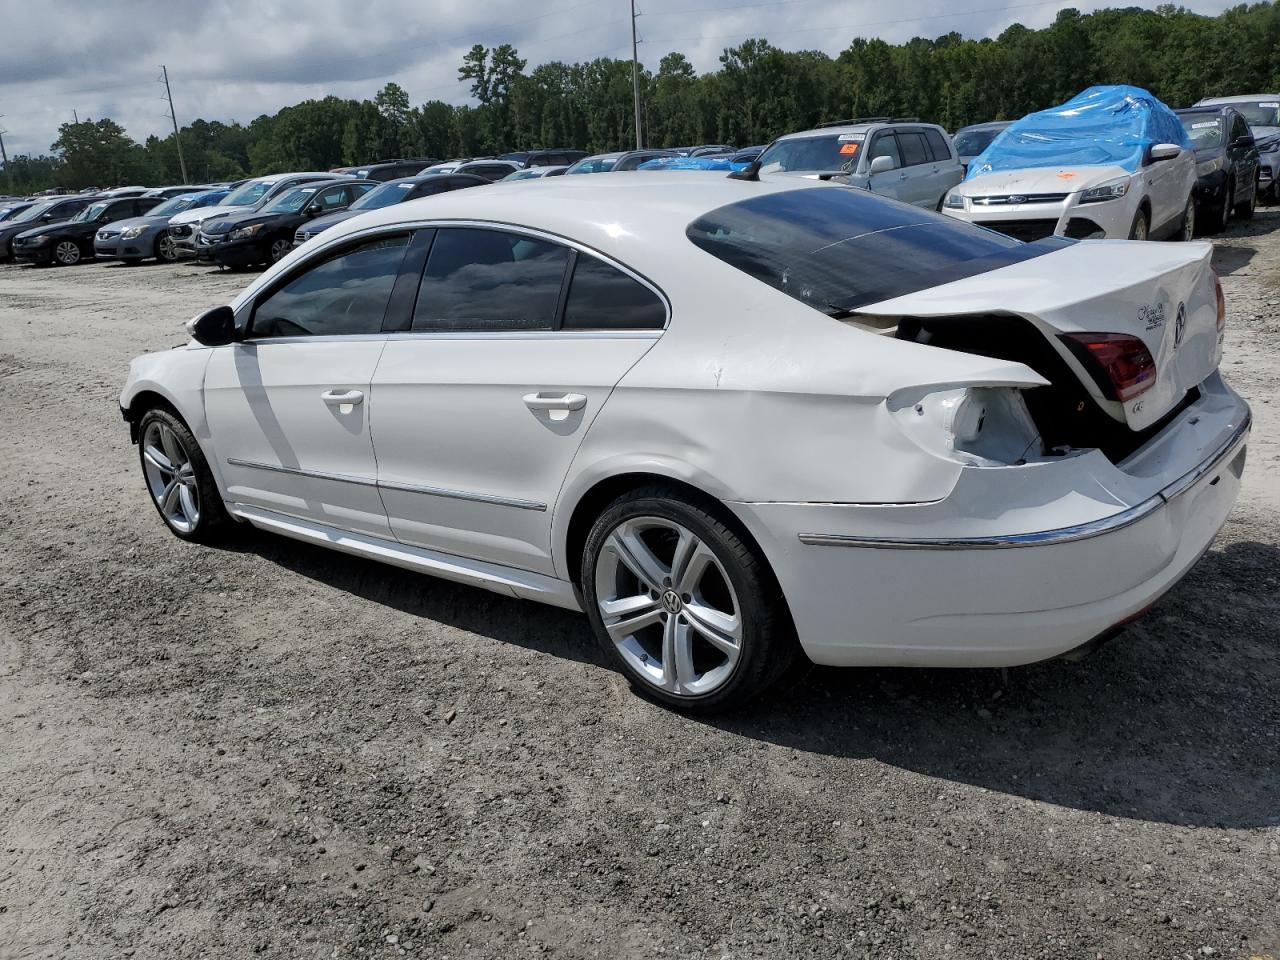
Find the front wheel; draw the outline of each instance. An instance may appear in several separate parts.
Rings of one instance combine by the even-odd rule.
[[[166,229],[160,233],[156,240],[155,247],[155,256],[158,261],[164,263],[174,263],[178,258],[175,242]]]
[[[269,264],[275,264],[290,252],[292,248],[292,243],[290,239],[278,238],[271,242],[269,249]]]
[[[1136,214],[1129,233],[1129,240],[1144,241],[1148,239],[1149,229],[1149,221],[1147,213],[1144,209],[1140,209]]]
[[[635,491],[616,500],[597,519],[586,541],[581,576],[588,614],[600,642],[638,690],[668,705],[691,711],[719,710],[745,703],[772,686],[801,660],[785,602],[771,571],[752,546],[714,514],[676,490],[659,486]]]
[[[57,243],[54,249],[53,256],[54,262],[63,266],[71,266],[80,263],[82,255],[79,245],[75,241],[69,240],[62,240]]]
[[[231,525],[207,462],[195,438],[182,420],[166,410],[157,408],[146,412],[139,424],[139,453],[147,488],[160,515],[172,533],[182,539],[198,542],[210,542],[220,538]]]

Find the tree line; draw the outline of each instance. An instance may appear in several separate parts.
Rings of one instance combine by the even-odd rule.
[[[759,38],[723,50],[718,70],[699,75],[682,53],[670,52],[641,76],[644,140],[653,147],[721,141],[741,145],[767,142],[779,134],[833,119],[863,116],[914,116],[954,129],[969,123],[1013,118],[1063,101],[1091,84],[1129,83],[1145,87],[1171,106],[1187,105],[1204,96],[1280,91],[1280,4],[1267,2],[1234,7],[1213,18],[1175,7],[1106,9],[1089,14],[1063,8],[1049,27],[1036,31],[1015,23],[995,38],[967,39],[956,33],[895,44],[857,37],[835,58],[818,51],[785,51]],[[388,157],[450,157],[494,154],[540,146],[579,147],[596,153],[634,145],[631,61],[603,58],[578,63],[548,62],[529,69],[514,47],[505,44],[492,48],[474,45],[459,68],[459,79],[469,83],[473,102],[458,106],[434,99],[414,107],[406,90],[389,82],[370,101],[329,97],[301,102],[245,123],[197,120],[180,130],[190,179],[203,182],[292,170],[325,169]],[[13,157],[8,166],[12,192],[22,194],[48,188],[182,182],[173,134],[136,143],[113,119],[62,124],[49,155]]]

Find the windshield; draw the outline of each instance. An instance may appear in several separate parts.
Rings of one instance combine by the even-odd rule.
[[[262,212],[266,214],[295,213],[301,210],[316,192],[317,188],[313,187],[302,187],[287,191],[264,208]]]
[[[24,209],[16,205],[0,207],[0,220],[6,220],[15,216]]]
[[[189,208],[195,199],[194,195],[182,195],[171,198],[148,211],[147,216],[171,216]]]
[[[1225,141],[1225,125],[1221,119],[1216,117],[1207,117],[1203,114],[1198,117],[1194,115],[1181,117],[1182,124],[1197,151],[1221,148]]]
[[[1242,114],[1251,127],[1259,126],[1280,127],[1280,100],[1270,100],[1253,103],[1232,103],[1232,107]]]
[[[813,172],[835,171],[848,172],[856,166],[858,153],[865,138],[864,133],[850,134],[829,134],[807,137],[792,138],[774,143],[759,158],[760,172],[766,173],[794,171]]]
[[[49,210],[55,205],[55,202],[47,202],[40,204],[35,204],[11,218],[11,223],[23,222],[33,220]]]
[[[544,168],[532,168],[528,169],[518,170],[507,175],[502,178],[503,181],[515,181],[542,177]]]
[[[614,157],[598,157],[596,158],[587,158],[579,161],[570,167],[565,173],[569,174],[587,174],[611,171],[618,158]]]
[[[86,222],[94,220],[104,212],[108,205],[108,201],[100,201],[89,206],[83,209],[72,218],[70,222],[79,223]]]
[[[274,185],[266,181],[251,181],[234,190],[218,204],[225,206],[252,206]]]
[[[395,204],[404,199],[416,184],[409,182],[388,182],[373,189],[359,198],[349,206],[348,210],[372,210]]]
[[[1073,241],[1056,238],[1029,244],[931,212],[887,202],[867,192],[851,190],[804,189],[764,195],[715,209],[689,225],[685,234],[696,246],[758,280],[830,316],[841,317],[862,306],[984,272],[1047,253]]]
[[[953,140],[955,150],[958,156],[976,156],[985,150],[1001,131],[1001,129],[980,129],[976,130],[964,130],[958,131]]]

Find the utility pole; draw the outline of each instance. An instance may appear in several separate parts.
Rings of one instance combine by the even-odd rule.
[[[188,184],[189,180],[182,151],[180,136],[175,114],[166,66],[162,65],[163,81],[165,85],[170,111],[170,115],[174,131],[175,139],[182,177],[183,185]]]
[[[2,162],[5,170],[8,190],[11,195],[13,191],[13,186],[12,173],[9,167],[7,156],[3,141],[3,134],[8,131],[0,130],[0,162]]]
[[[79,124],[77,112],[73,109],[73,119],[76,125],[78,125]]]
[[[641,108],[639,78],[639,69],[637,49],[637,41],[635,0],[631,0],[631,22],[633,65],[633,85],[636,149],[643,148],[641,121]]]

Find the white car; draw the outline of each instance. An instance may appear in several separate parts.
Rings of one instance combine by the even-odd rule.
[[[1196,164],[1193,150],[1186,150],[1175,144],[1156,144],[1149,150],[1149,162],[1133,174],[1119,166],[1061,166],[994,172],[963,181],[948,193],[942,209],[947,215],[1027,240],[1056,235],[1079,239],[1190,239],[1194,236]]]
[[[745,182],[698,172],[537,179],[519,190],[463,190],[374,210],[322,232],[259,277],[232,303],[191,320],[192,342],[134,359],[119,402],[139,447],[147,491],[177,537],[206,542],[242,522],[315,544],[587,614],[602,643],[634,686],[671,705],[715,709],[756,696],[797,663],[990,667],[1023,664],[1073,651],[1141,613],[1178,581],[1207,549],[1237,498],[1251,413],[1219,375],[1225,309],[1205,243],[1165,247],[1121,242],[1026,244],[863,191],[805,181]]]
[[[330,180],[347,175],[342,174],[313,172],[298,172],[262,176],[244,181],[217,204],[183,211],[170,219],[167,232],[176,256],[191,258],[196,256],[196,241],[204,222],[229,216],[238,215],[260,208],[285,192],[301,184],[318,180]]]

